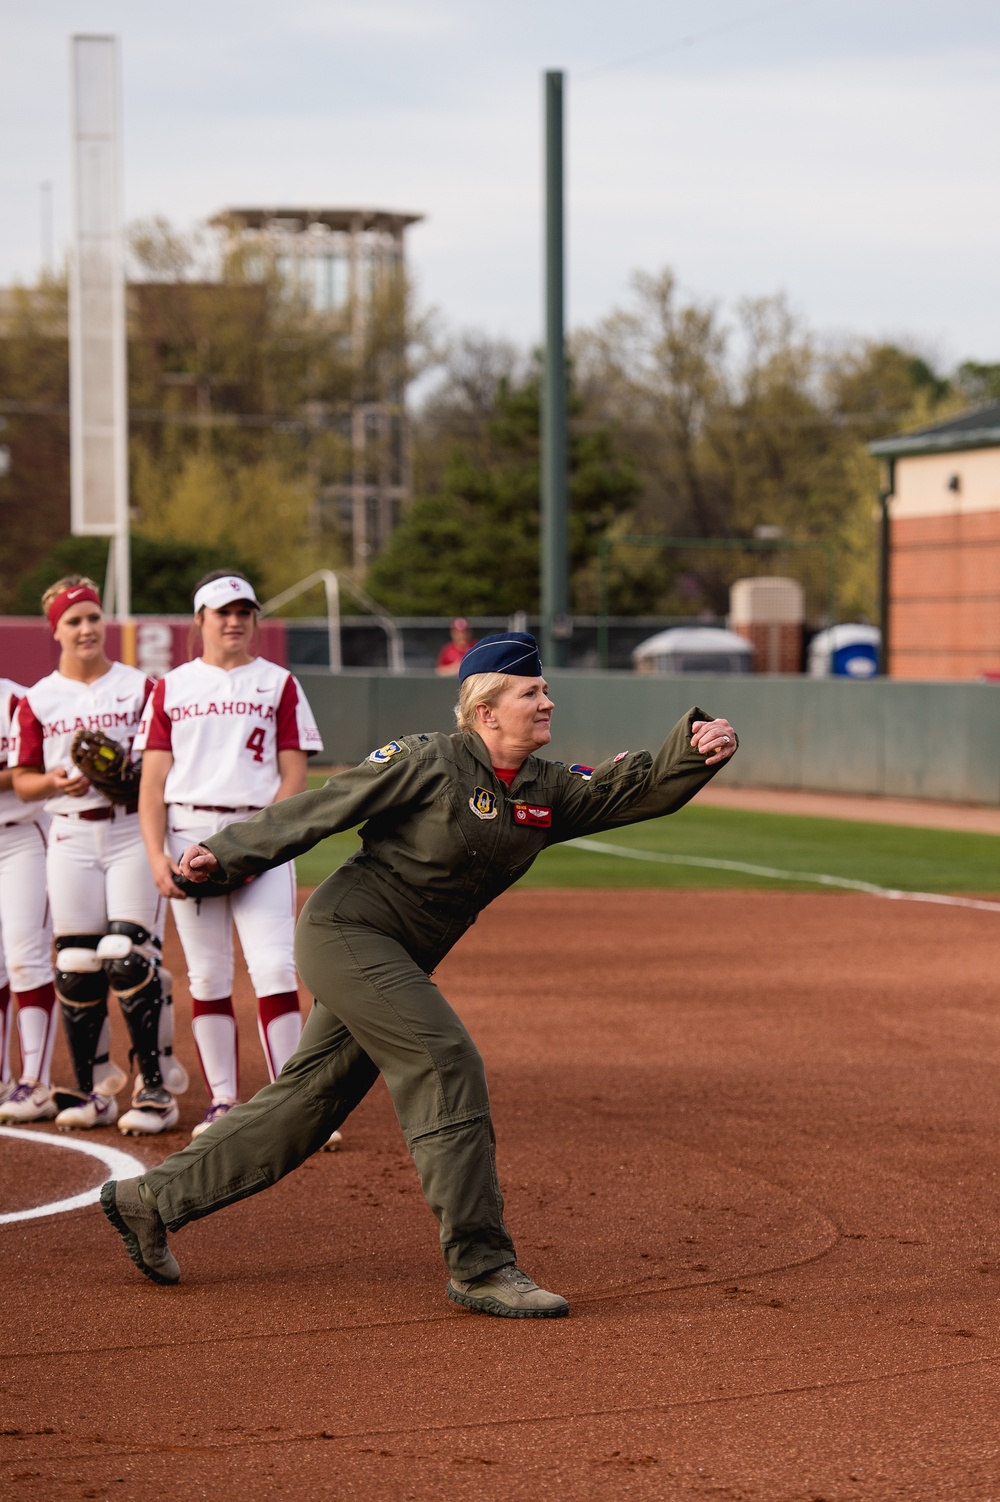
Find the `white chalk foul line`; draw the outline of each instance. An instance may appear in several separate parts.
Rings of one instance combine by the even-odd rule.
[[[0,1127],[0,1136],[10,1137],[19,1142],[45,1145],[77,1152],[98,1159],[109,1171],[109,1176],[117,1178],[133,1177],[145,1171],[146,1166],[130,1154],[103,1144],[87,1142],[18,1128]],[[0,1225],[69,1212],[98,1202],[101,1185],[76,1195],[24,1210],[0,1214]]]
[[[909,891],[884,887],[867,882],[820,873],[784,870],[740,862],[704,857],[674,855],[622,847],[591,838],[567,840],[568,845],[580,850],[655,863],[723,870],[753,875],[775,880],[802,882],[862,892],[879,898],[969,908],[1000,913],[1000,902],[940,894]]]

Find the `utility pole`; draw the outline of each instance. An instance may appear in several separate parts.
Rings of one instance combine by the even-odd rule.
[[[568,612],[567,449],[567,396],[566,392],[563,102],[564,75],[560,70],[545,73],[545,349],[541,444],[541,576],[540,580],[543,666],[565,667],[571,623]]]

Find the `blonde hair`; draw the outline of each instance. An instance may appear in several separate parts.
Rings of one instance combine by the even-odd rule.
[[[503,693],[513,681],[513,675],[501,672],[487,672],[478,674],[471,674],[461,683],[459,703],[455,707],[456,722],[459,730],[465,732],[474,732],[477,728],[475,711],[478,705],[484,704],[490,708],[494,707]]]
[[[42,612],[47,618],[49,608],[53,601],[66,590],[77,586],[88,587],[100,595],[100,588],[90,577],[74,574],[62,578],[56,581],[46,589],[41,599]]]

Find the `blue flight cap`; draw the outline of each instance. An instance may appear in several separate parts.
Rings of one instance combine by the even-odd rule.
[[[498,672],[527,677],[541,677],[542,669],[536,639],[530,633],[509,631],[486,635],[467,651],[461,661],[459,671],[460,682],[474,674]]]

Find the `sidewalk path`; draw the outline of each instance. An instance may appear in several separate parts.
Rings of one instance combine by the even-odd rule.
[[[788,790],[749,788],[729,788],[715,782],[698,794],[698,804],[753,811],[915,826],[1000,835],[1000,807],[943,803],[908,799]]]

